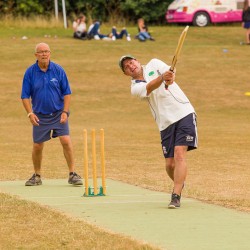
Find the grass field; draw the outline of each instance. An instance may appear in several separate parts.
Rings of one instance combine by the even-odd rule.
[[[33,54],[35,45],[40,42],[48,42],[52,51],[52,60],[63,66],[67,73],[73,90],[71,106],[70,126],[75,153],[77,172],[83,176],[83,129],[105,128],[107,177],[158,191],[171,192],[172,184],[165,173],[159,134],[146,103],[130,96],[130,81],[128,77],[123,76],[118,66],[118,61],[121,55],[129,53],[138,58],[142,63],[146,63],[152,58],[158,58],[170,64],[180,34],[184,26],[165,26],[163,27],[151,27],[151,31],[157,42],[140,43],[136,40],[127,43],[126,39],[114,42],[106,41],[79,41],[71,38],[71,31],[58,28],[0,28],[0,49],[1,53],[0,66],[1,95],[0,100],[1,110],[0,151],[1,165],[0,180],[26,180],[32,173],[31,152],[32,148],[31,127],[21,103],[20,94],[23,74],[28,66],[34,63],[35,58]],[[250,47],[238,45],[245,37],[244,30],[238,25],[232,26],[215,26],[204,28],[190,27],[177,69],[176,80],[187,95],[196,109],[198,117],[199,149],[188,153],[188,174],[187,183],[183,195],[234,209],[250,212],[250,173],[248,157],[250,148],[249,111],[250,97],[244,96],[245,92],[250,91],[250,84],[248,68]],[[0,239],[5,249],[31,249],[38,245],[43,249],[58,249],[154,249],[152,247],[125,237],[106,232],[47,208],[0,193]],[[68,172],[59,141],[55,139],[45,145],[42,174],[44,178],[67,178]],[[136,34],[136,29],[127,27],[132,37]],[[103,27],[103,33],[108,32],[108,27]],[[26,35],[28,39],[20,39]]]

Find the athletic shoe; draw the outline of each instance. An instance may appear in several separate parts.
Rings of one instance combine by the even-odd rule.
[[[183,184],[181,192],[182,192],[182,190],[183,190],[185,186],[185,181]],[[173,194],[174,191],[174,187],[172,192]],[[181,193],[180,195],[181,198]]]
[[[171,197],[171,201],[168,206],[168,208],[172,209],[179,208],[180,206],[180,197],[181,199],[180,195],[178,195],[174,193],[173,193]]]
[[[131,41],[131,40],[130,36],[127,36],[127,41]]]
[[[42,185],[42,183],[40,175],[39,175],[35,173],[34,173],[31,178],[27,181],[26,180],[25,186],[31,186]]]
[[[113,40],[109,37],[103,37],[102,40],[112,41],[110,40]]]
[[[95,35],[94,38],[96,40],[100,40],[100,37],[97,35]]]
[[[112,36],[112,40],[115,41],[116,39],[116,37],[114,36]]]
[[[69,175],[68,183],[70,184],[77,185],[83,185],[83,183],[81,179],[81,178],[77,173],[73,172],[73,173]]]
[[[151,41],[155,41],[155,39],[151,37],[149,40]]]

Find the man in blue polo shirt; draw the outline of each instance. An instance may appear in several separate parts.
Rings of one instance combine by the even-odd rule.
[[[21,97],[23,105],[27,113],[28,118],[33,126],[33,146],[32,157],[34,170],[34,174],[32,176],[24,185],[29,186],[42,185],[41,176],[41,171],[42,155],[44,143],[52,138],[59,137],[63,150],[64,155],[69,169],[69,175],[68,184],[82,185],[81,177],[74,171],[74,163],[72,142],[69,133],[69,127],[68,122],[71,91],[69,83],[64,69],[60,66],[50,61],[51,52],[48,44],[40,43],[35,46],[35,55],[37,59],[36,63],[30,66],[26,71],[23,80]]]

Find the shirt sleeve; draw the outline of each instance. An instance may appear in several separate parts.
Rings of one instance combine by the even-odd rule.
[[[21,99],[29,99],[31,96],[31,83],[29,71],[27,70],[25,73],[23,80],[22,87],[21,95]]]
[[[59,80],[60,82],[60,87],[61,93],[63,96],[66,95],[72,94],[72,93],[68,79],[65,71],[62,66],[59,65],[52,62],[51,63],[52,65],[50,66],[54,66],[51,68],[54,70],[53,74],[55,74]]]
[[[144,81],[139,81],[139,82],[136,80],[132,80],[131,89],[131,94],[134,96],[142,98],[146,98],[147,96],[147,88],[146,90],[147,83]]]
[[[62,93],[63,95],[67,95],[72,94],[71,87],[70,89],[70,84],[69,84],[67,76],[64,70],[62,72],[62,83],[61,87]]]

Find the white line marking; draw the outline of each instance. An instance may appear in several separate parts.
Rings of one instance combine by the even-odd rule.
[[[163,201],[118,201],[116,202],[99,202],[83,203],[85,202],[79,203],[69,203],[53,204],[49,204],[52,206],[56,206],[73,205],[94,205],[99,204],[97,205],[104,204],[123,204],[140,203],[158,203],[165,204],[165,202]]]
[[[124,194],[126,195],[112,195],[100,196],[100,198],[109,197],[139,197],[144,197],[157,196],[161,196],[165,197],[169,194],[146,194],[138,195],[130,194],[132,195],[128,194]],[[86,198],[96,198],[94,197],[84,197],[83,194],[80,196],[59,196],[61,197],[57,196],[37,196],[27,197],[31,199],[35,198],[36,200],[36,198],[49,199],[55,199],[53,198],[57,199],[70,198],[77,198],[81,197]],[[99,197],[98,195],[97,197]]]

